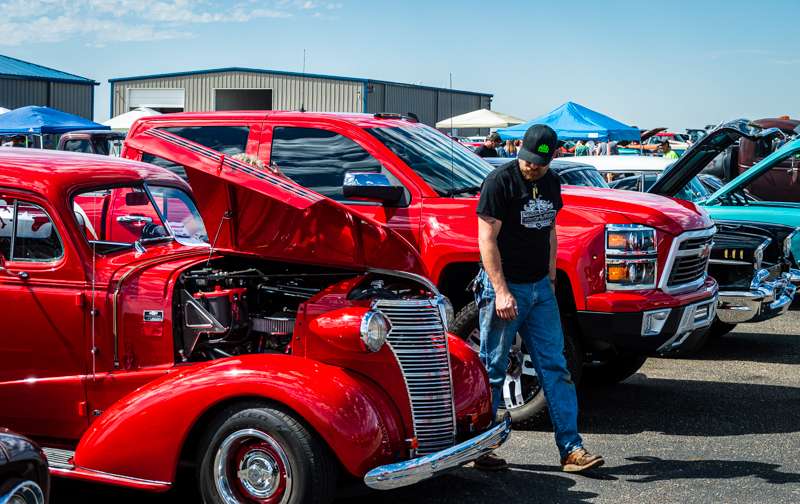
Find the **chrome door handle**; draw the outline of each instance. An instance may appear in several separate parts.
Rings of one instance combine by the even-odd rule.
[[[117,216],[117,222],[123,224],[152,224],[153,220],[152,218],[144,216],[130,215]]]

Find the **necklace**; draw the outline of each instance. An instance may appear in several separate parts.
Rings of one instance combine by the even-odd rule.
[[[538,188],[538,184],[534,183],[532,189],[532,197],[534,200],[538,198],[538,192],[539,194]]]

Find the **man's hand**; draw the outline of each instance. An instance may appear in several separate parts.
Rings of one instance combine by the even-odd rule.
[[[495,301],[496,314],[503,320],[513,320],[518,314],[518,309],[516,300],[510,291],[503,291],[499,292],[496,292]]]

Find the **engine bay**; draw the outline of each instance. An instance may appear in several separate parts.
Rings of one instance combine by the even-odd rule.
[[[347,295],[352,300],[392,299],[416,299],[432,296],[426,286],[411,278],[371,272],[367,273],[304,265],[281,264],[224,258],[214,260],[192,268],[182,273],[177,284],[174,299],[175,350],[177,359],[182,362],[209,360],[253,353],[290,353],[297,312],[300,305],[328,287],[343,281],[363,277]]]

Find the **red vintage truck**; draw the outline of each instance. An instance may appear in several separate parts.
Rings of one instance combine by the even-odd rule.
[[[167,114],[138,121],[130,130],[123,151],[123,157],[159,164],[187,177],[190,184],[203,183],[185,170],[180,146],[190,141],[229,156],[245,154],[279,170],[284,177],[339,202],[396,230],[420,251],[427,275],[452,302],[458,312],[452,329],[476,349],[478,344],[477,311],[468,285],[479,269],[476,214],[477,197],[487,166],[475,155],[436,130],[395,114],[336,114],[272,111]],[[559,241],[557,293],[564,323],[567,362],[577,382],[584,367],[593,380],[619,381],[636,372],[648,356],[692,345],[713,320],[718,286],[706,273],[714,227],[708,216],[691,202],[606,189],[564,188],[565,208],[558,214],[557,227]],[[515,422],[529,420],[547,407],[527,351],[519,343],[514,345],[504,392],[505,404]],[[272,169],[252,170],[253,180]]]
[[[205,503],[328,502],[340,480],[357,479],[378,490],[411,484],[476,458],[501,444],[509,434],[510,419],[491,426],[488,383],[482,364],[463,341],[446,333],[450,308],[433,284],[423,277],[424,268],[416,251],[396,233],[284,178],[253,173],[250,166],[193,143],[174,149],[193,181],[194,197],[183,180],[166,170],[149,164],[100,156],[18,149],[0,149],[0,297],[4,326],[0,339],[0,424],[37,440],[44,448],[53,475],[153,491],[166,491],[182,480],[193,482]]]

